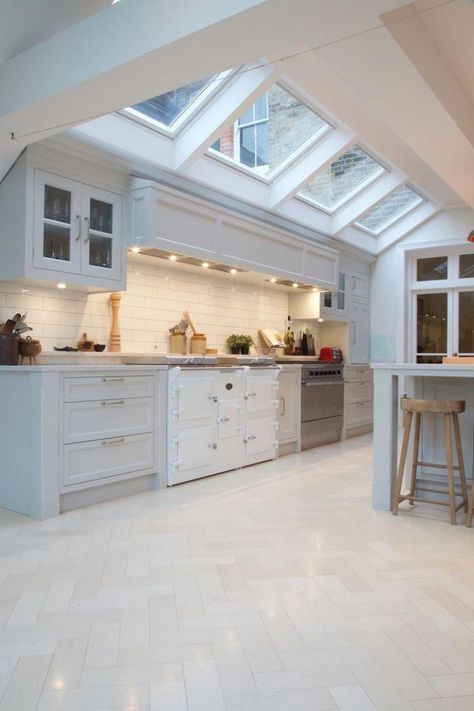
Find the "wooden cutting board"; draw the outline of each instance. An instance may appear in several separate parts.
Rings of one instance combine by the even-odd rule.
[[[447,357],[443,357],[442,362],[444,364],[454,364],[467,365],[474,364],[474,357],[470,356],[449,356]]]

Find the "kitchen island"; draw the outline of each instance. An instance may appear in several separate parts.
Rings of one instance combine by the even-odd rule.
[[[383,510],[391,510],[392,491],[396,475],[399,432],[401,422],[399,400],[400,396],[405,393],[410,397],[430,399],[457,399],[466,401],[466,412],[460,416],[461,437],[468,481],[468,486],[472,477],[474,458],[473,434],[474,430],[474,365],[462,365],[378,363],[372,365],[374,373],[374,445],[373,468],[373,508]],[[424,415],[420,460],[442,463],[445,459],[444,449],[443,420],[432,415]],[[440,472],[426,467],[421,470],[421,477],[432,481],[440,478]]]

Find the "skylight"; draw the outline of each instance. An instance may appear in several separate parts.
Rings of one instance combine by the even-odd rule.
[[[244,113],[240,116],[236,123],[227,128],[212,146],[213,150],[262,175],[267,175],[284,162],[310,139],[325,132],[330,127],[320,116],[279,85],[275,84],[264,94]]]
[[[336,210],[385,171],[381,165],[356,145],[349,149],[309,181],[297,195],[331,212]]]
[[[217,74],[206,78],[139,103],[125,109],[129,113],[147,121],[152,124],[170,129],[174,129],[176,125],[182,123],[181,119],[188,114],[191,108],[196,108],[196,104],[208,96],[210,90],[215,81]]]
[[[425,201],[420,195],[407,185],[406,185],[385,198],[368,211],[364,216],[355,223],[355,225],[375,235],[379,234],[385,229],[404,216],[413,209]]]

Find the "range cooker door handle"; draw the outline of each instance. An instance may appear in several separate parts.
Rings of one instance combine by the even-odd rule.
[[[339,380],[337,381],[313,381],[302,383],[303,386],[310,387],[314,386],[333,385],[343,385],[345,381]]]

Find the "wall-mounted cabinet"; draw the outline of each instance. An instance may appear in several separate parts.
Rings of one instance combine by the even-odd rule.
[[[129,191],[127,208],[129,236],[129,246],[138,246],[176,252],[208,261],[217,261],[224,264],[266,274],[277,278],[290,280],[331,289],[336,287],[339,255],[337,251],[302,238],[219,206],[213,206],[204,201],[149,181],[135,179]]]
[[[5,280],[18,279],[51,283],[63,282],[92,291],[113,291],[125,288],[126,279],[125,260],[126,251],[122,239],[122,197],[120,193],[98,187],[76,178],[78,171],[65,156],[56,173],[41,169],[46,164],[26,151],[0,185],[0,210],[2,217],[0,228],[0,278]]]

